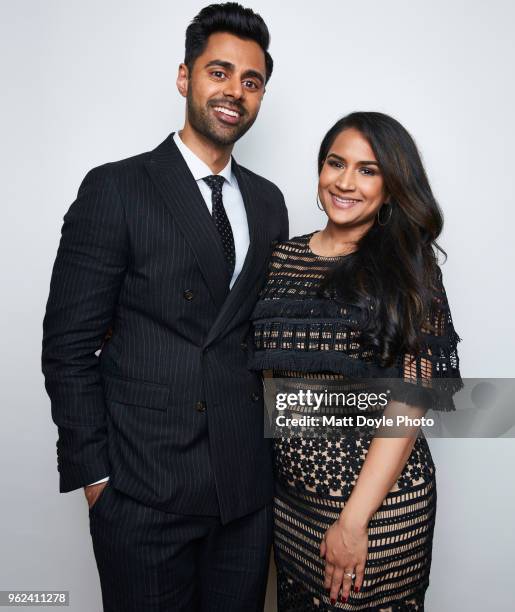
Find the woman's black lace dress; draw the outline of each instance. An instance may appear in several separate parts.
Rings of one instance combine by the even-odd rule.
[[[296,437],[275,439],[274,446],[276,490],[274,508],[274,550],[278,576],[278,603],[280,612],[293,612],[334,610],[392,612],[423,610],[425,593],[429,582],[436,503],[435,468],[425,436],[418,437],[403,472],[369,523],[369,546],[363,587],[359,593],[351,592],[348,602],[331,605],[323,584],[325,563],[319,556],[319,546],[325,532],[340,514],[355,485],[374,433],[373,429],[365,428],[361,431],[321,437]],[[427,333],[425,351],[415,359],[401,355],[395,367],[385,370],[376,365],[376,354],[360,344],[359,318],[351,309],[332,300],[317,297],[317,289],[325,272],[340,259],[315,255],[309,248],[310,233],[278,245],[272,255],[267,280],[253,314],[253,342],[252,369],[272,370],[275,378],[308,378],[315,384],[346,377],[397,377],[440,410],[454,410],[452,394],[461,387],[456,346],[459,339],[454,331],[443,285]],[[439,392],[433,389],[433,379],[439,379]],[[418,395],[408,395],[411,405]]]

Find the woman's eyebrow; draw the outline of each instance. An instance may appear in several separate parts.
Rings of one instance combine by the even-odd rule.
[[[363,161],[356,162],[361,165],[374,165],[379,166],[378,162],[377,161],[367,160],[363,160]],[[341,161],[346,161],[345,158],[334,153],[330,153],[327,157],[333,157]]]

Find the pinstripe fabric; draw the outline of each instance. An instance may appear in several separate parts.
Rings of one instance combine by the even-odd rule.
[[[90,530],[101,581],[104,612],[196,612],[257,612],[262,610],[268,570],[271,538],[271,506],[267,505],[256,512],[222,526],[219,517],[195,517],[164,512],[142,504],[107,485],[90,512]]]
[[[248,371],[245,340],[248,332],[248,318],[262,284],[271,243],[285,239],[289,228],[283,196],[273,184],[234,163],[234,171],[244,199],[249,226],[250,244],[244,266],[231,291],[220,238],[194,179],[170,136],[154,151],[92,169],[83,181],[77,197],[64,218],[61,241],[54,266],[44,325],[42,366],[59,434],[57,449],[61,492],[67,492],[109,475],[113,487],[141,503],[168,512],[193,515],[220,515],[223,524],[255,511],[272,499],[270,448],[263,436],[262,387],[260,376]]]

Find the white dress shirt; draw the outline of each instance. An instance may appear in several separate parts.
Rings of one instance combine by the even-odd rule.
[[[233,232],[235,251],[235,267],[229,286],[231,289],[243,267],[244,262],[250,243],[248,224],[244,202],[236,178],[232,170],[232,158],[228,163],[218,174],[225,178],[222,192],[223,204]],[[197,184],[210,213],[212,215],[212,204],[211,189],[202,179],[213,174],[209,166],[184,144],[177,130],[173,138]],[[89,486],[107,481],[110,477],[106,477],[88,485]]]
[[[232,158],[228,163],[218,174],[225,178],[222,192],[223,204],[233,232],[235,251],[235,266],[232,278],[229,286],[232,287],[243,267],[244,262],[250,243],[246,212],[242,196],[235,176],[232,170]],[[202,179],[213,174],[209,166],[187,147],[181,139],[177,131],[173,138],[197,184],[210,213],[212,214],[212,206],[211,189]]]

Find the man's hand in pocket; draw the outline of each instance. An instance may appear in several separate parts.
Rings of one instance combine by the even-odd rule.
[[[90,509],[92,508],[102,493],[104,489],[108,484],[108,481],[90,485],[84,487],[85,496],[86,496],[89,508]]]

